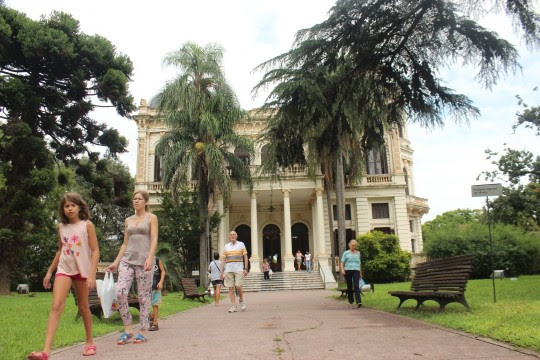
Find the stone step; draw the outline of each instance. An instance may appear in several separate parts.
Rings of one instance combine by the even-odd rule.
[[[265,281],[262,273],[250,273],[244,280],[243,290],[247,292],[266,291],[293,290],[318,289],[324,289],[325,285],[321,276],[318,271],[313,271],[309,273],[302,271],[295,272],[277,272],[273,273],[271,280]],[[222,290],[224,292],[229,291],[224,286]]]

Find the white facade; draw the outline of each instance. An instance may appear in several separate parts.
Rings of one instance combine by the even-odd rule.
[[[251,194],[247,188],[240,189],[234,184],[230,204],[224,204],[221,198],[214,199],[214,210],[225,214],[217,232],[213,235],[212,252],[221,250],[228,239],[228,232],[235,229],[239,234],[239,240],[245,242],[249,252],[252,272],[258,272],[263,258],[272,256],[276,259],[275,271],[294,271],[293,255],[299,248],[304,254],[307,249],[315,256],[314,263],[318,264],[328,287],[334,286],[335,282],[330,267],[331,246],[330,229],[337,230],[337,221],[330,225],[326,196],[324,192],[322,175],[318,175],[315,179],[309,178],[303,166],[296,166],[286,169],[282,182],[270,182],[269,177],[254,177],[254,188]],[[367,162],[367,173],[359,183],[348,183],[346,187],[346,213],[347,237],[351,238],[375,230],[393,232],[399,237],[401,248],[412,253],[414,261],[421,256],[422,248],[421,218],[428,210],[427,200],[415,196],[412,150],[404,128],[387,133],[385,148],[378,154],[371,154]],[[159,160],[155,155],[155,147],[159,139],[167,130],[163,123],[157,118],[155,109],[149,108],[145,100],[141,100],[141,105],[135,119],[138,125],[138,143],[136,188],[150,191],[152,207],[159,206],[159,198],[155,195],[162,190],[159,171]],[[259,117],[237,125],[236,131],[255,140],[265,125],[265,120]],[[264,144],[256,143],[256,157],[249,159],[253,175],[261,162],[261,155]],[[335,194],[331,193],[331,202],[335,206]]]

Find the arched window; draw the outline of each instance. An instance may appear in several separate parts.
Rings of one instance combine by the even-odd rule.
[[[270,145],[268,143],[261,148],[261,163],[265,163],[265,161],[267,161],[269,154],[269,149]]]
[[[234,154],[243,161],[245,165],[250,165],[250,156],[248,151],[244,149],[238,147],[234,149]]]
[[[406,187],[405,189],[406,195],[409,195],[410,193],[409,189],[408,174],[407,170],[404,166],[403,170],[405,183],[406,183]]]
[[[163,159],[163,154],[161,154],[156,151],[154,157],[154,182],[159,182],[163,181],[164,168]]]
[[[368,174],[387,174],[388,172],[387,158],[386,153],[386,149],[384,145],[370,149],[367,154],[366,161],[366,168]]]

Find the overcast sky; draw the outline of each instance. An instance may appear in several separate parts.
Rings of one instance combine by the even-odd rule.
[[[134,63],[134,75],[130,89],[138,105],[141,98],[149,99],[175,74],[174,69],[164,68],[161,63],[164,56],[189,40],[204,45],[210,42],[220,43],[225,49],[224,65],[227,78],[236,92],[243,107],[249,109],[260,106],[264,101],[263,97],[252,99],[251,90],[263,74],[251,72],[260,63],[290,49],[296,31],[324,20],[335,0],[296,0],[176,1],[155,0],[138,4],[131,1],[7,0],[6,5],[25,13],[31,18],[36,19],[55,10],[67,12],[80,21],[82,31],[88,34],[99,34],[110,40],[120,52],[128,55]],[[540,105],[540,92],[532,92],[533,87],[540,86],[540,63],[537,52],[528,51],[513,34],[512,26],[504,16],[493,16],[482,22],[509,40],[520,50],[522,71],[505,76],[490,90],[484,89],[475,82],[476,69],[457,66],[443,70],[441,75],[449,87],[469,96],[482,113],[479,119],[473,119],[468,123],[456,124],[450,119],[446,120],[444,128],[425,129],[409,124],[409,136],[414,152],[413,172],[416,195],[429,199],[430,211],[422,220],[429,220],[446,211],[462,208],[481,208],[485,199],[470,197],[470,185],[484,183],[475,179],[482,170],[493,169],[489,161],[485,160],[484,149],[502,150],[504,142],[513,148],[526,149],[538,153],[540,149],[539,142],[531,130],[520,129],[514,135],[512,128],[518,108],[515,95],[519,94],[531,105]],[[134,121],[118,117],[113,110],[101,110],[92,116],[99,121],[103,121],[116,128],[129,140],[129,153],[120,156],[134,175],[136,159],[137,129]]]

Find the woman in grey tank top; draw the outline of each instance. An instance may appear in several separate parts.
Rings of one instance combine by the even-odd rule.
[[[158,224],[157,217],[148,211],[149,194],[144,191],[135,191],[133,199],[133,206],[135,210],[135,215],[128,217],[125,222],[124,241],[114,262],[108,267],[107,271],[114,271],[117,267],[119,272],[116,292],[119,305],[119,309],[125,329],[117,340],[117,344],[122,345],[126,344],[134,335],[131,330],[132,317],[129,310],[128,301],[129,293],[133,280],[136,279],[140,309],[140,331],[134,338],[134,343],[146,343],[146,332],[149,328],[149,318],[151,302],[150,298],[153,273],[154,255],[157,247],[158,231]]]

